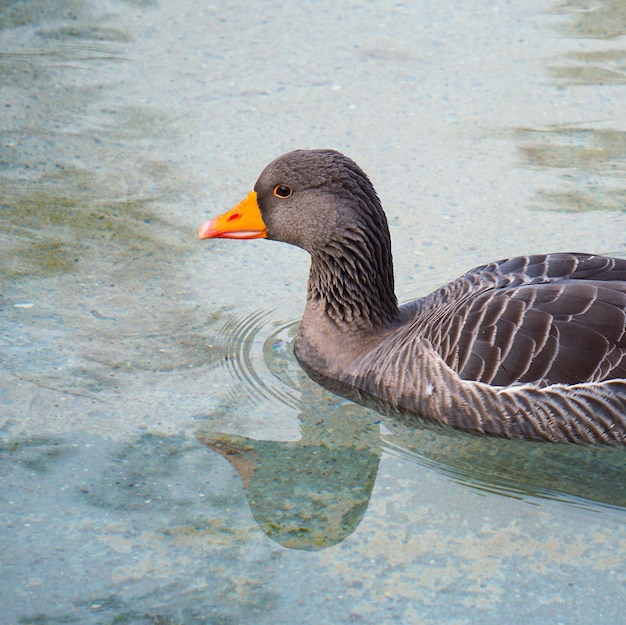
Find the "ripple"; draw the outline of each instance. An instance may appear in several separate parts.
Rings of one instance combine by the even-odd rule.
[[[524,441],[478,436],[448,429],[430,430],[387,421],[388,434],[383,437],[383,449],[391,455],[434,470],[454,481],[480,491],[537,503],[541,500],[550,500],[596,511],[601,507],[624,509],[626,505],[626,454],[623,448]]]
[[[234,316],[226,322],[222,329],[224,340],[222,345],[224,361],[233,378],[246,386],[250,401],[258,402],[259,397],[269,401],[276,401],[288,407],[300,409],[301,403],[297,378],[299,367],[293,351],[292,342],[299,322],[276,322],[271,320],[271,312],[259,310],[244,317]]]

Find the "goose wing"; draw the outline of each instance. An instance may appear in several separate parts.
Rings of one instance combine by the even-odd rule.
[[[555,383],[572,384],[626,377],[626,260],[579,254],[552,254],[537,256],[517,257],[477,268],[432,295],[429,310],[419,314],[428,321],[421,330],[445,360],[462,378],[502,386],[520,383],[550,384]]]

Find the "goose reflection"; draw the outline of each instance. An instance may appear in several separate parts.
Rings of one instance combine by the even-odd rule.
[[[286,330],[293,336],[293,323],[270,335],[264,342],[263,359],[276,384],[288,386],[291,400],[282,404],[281,409],[292,411],[297,404],[301,436],[299,441],[260,440],[212,430],[209,415],[196,434],[198,441],[227,460],[239,474],[252,513],[258,525],[269,538],[288,548],[316,551],[338,544],[356,530],[367,510],[381,459],[385,454],[407,458],[406,469],[416,472],[434,470],[454,481],[479,490],[540,504],[542,500],[555,500],[600,511],[603,506],[626,508],[626,449],[487,438],[448,429],[441,429],[396,415],[383,416],[369,407],[360,405],[336,395],[316,383],[300,368],[289,345],[278,335]],[[242,360],[252,364],[255,360],[244,353]],[[254,341],[246,341],[247,349],[254,349]]]
[[[377,416],[342,402],[335,402],[334,406],[326,404],[326,415],[317,403],[315,410],[300,415],[302,438],[297,441],[278,441],[258,440],[236,435],[198,431],[196,435],[199,441],[208,448],[222,456],[235,468],[241,479],[251,511],[260,528],[274,541],[286,547],[314,551],[338,544],[355,530],[366,511],[374,484],[381,455],[381,445]]]

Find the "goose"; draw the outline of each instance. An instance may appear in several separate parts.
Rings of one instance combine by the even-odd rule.
[[[247,197],[227,212],[201,225],[198,238],[269,239],[301,247],[311,255],[305,308],[294,346],[297,359],[312,378],[337,384],[350,395],[367,398],[393,412],[482,435],[556,442],[626,444],[626,260],[584,253],[552,253],[513,257],[479,266],[420,299],[399,306],[395,295],[391,239],[385,214],[370,179],[354,161],[333,149],[295,150],[278,157],[265,168]]]

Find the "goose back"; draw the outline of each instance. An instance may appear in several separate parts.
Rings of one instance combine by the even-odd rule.
[[[408,346],[419,337],[426,339],[441,357],[462,379],[479,381],[497,386],[532,383],[542,386],[557,383],[572,384],[626,377],[626,260],[584,254],[562,253],[511,258],[475,268],[417,303],[412,323],[407,327],[402,342]]]

